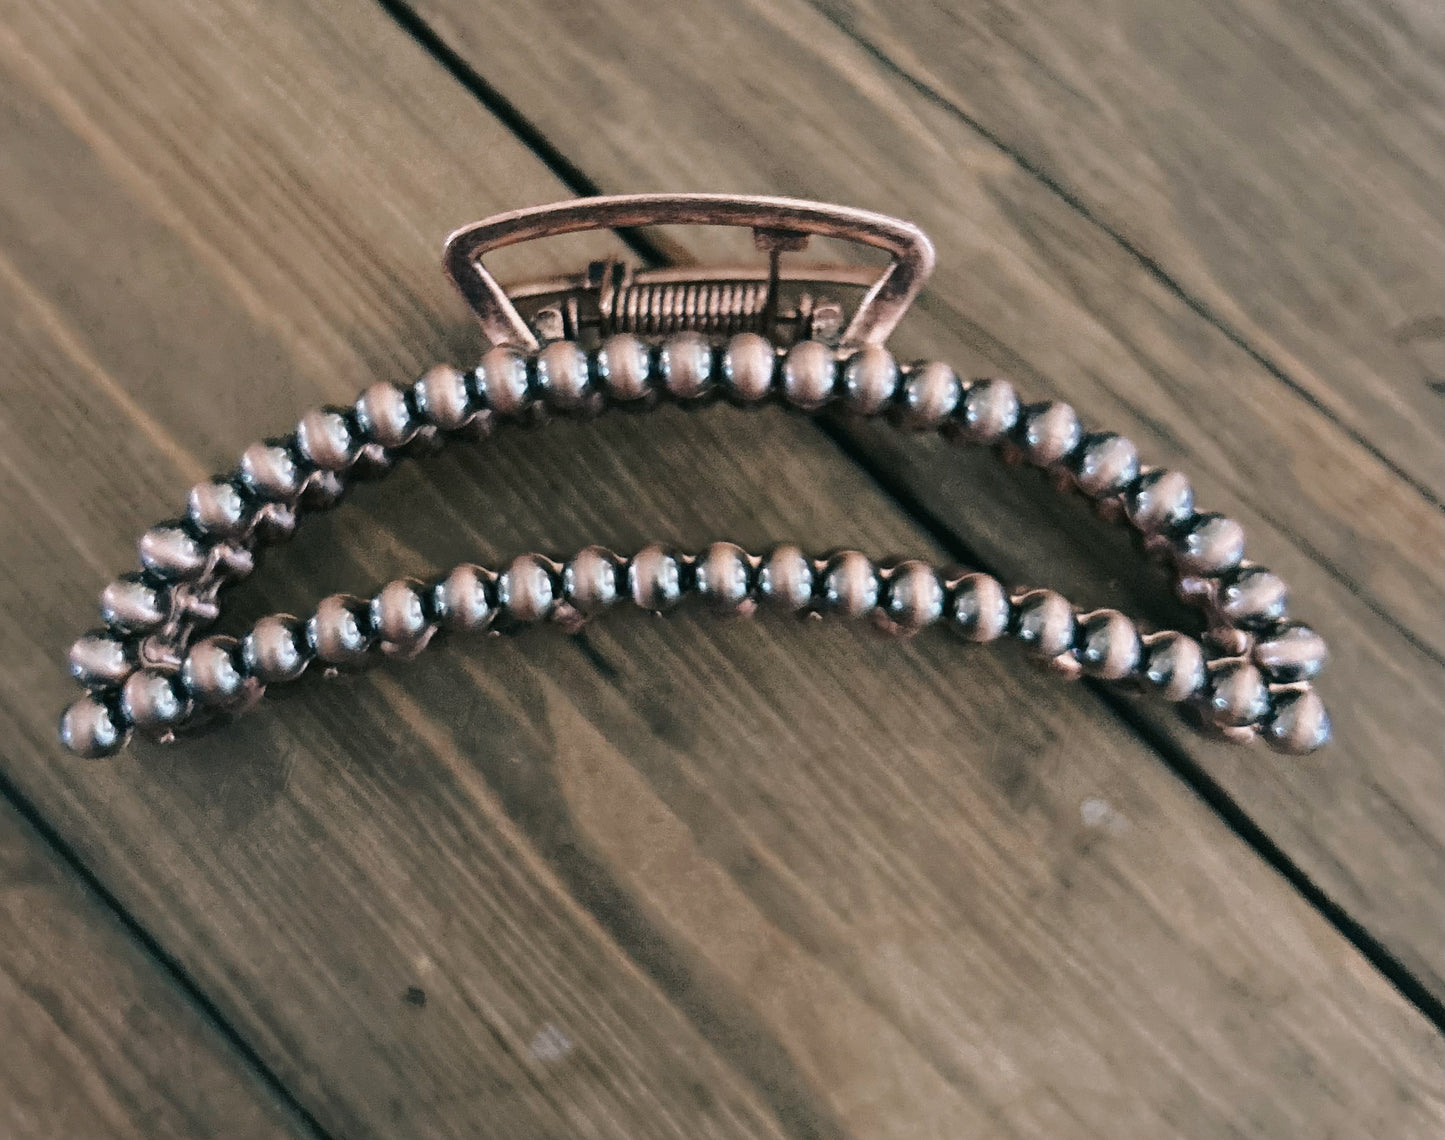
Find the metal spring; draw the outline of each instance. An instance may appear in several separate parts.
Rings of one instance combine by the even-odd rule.
[[[657,334],[686,330],[714,333],[728,333],[762,330],[769,289],[766,281],[746,281],[623,285],[613,290],[605,290],[599,300],[604,333],[622,332]]]

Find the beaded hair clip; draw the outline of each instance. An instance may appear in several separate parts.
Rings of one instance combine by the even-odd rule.
[[[963,381],[944,363],[898,364],[884,343],[933,269],[933,247],[910,223],[856,209],[780,198],[709,195],[630,195],[577,200],[502,214],[456,231],[446,243],[446,269],[477,313],[493,346],[471,372],[437,365],[406,389],[382,382],[366,389],[351,407],[309,411],[289,436],[250,445],[233,473],[192,487],[185,516],[150,528],[139,540],[141,570],[114,580],[101,595],[102,627],[79,638],[69,652],[70,671],[87,692],[63,713],[59,737],[70,751],[90,758],[116,753],[135,730],[160,739],[249,709],[270,685],[293,681],[314,661],[327,670],[361,667],[386,655],[413,656],[439,632],[510,629],[548,620],[572,629],[623,600],[660,613],[695,595],[717,612],[746,615],[758,608],[869,619],[898,636],[942,623],[973,643],[1013,638],[1059,673],[1145,689],[1181,707],[1200,728],[1243,742],[1260,736],[1281,753],[1308,754],[1329,740],[1330,720],[1310,683],[1328,657],[1322,637],[1287,617],[1286,585],[1271,571],[1245,560],[1243,528],[1229,517],[1196,510],[1190,481],[1175,470],[1142,467],[1134,443],[1115,433],[1085,430],[1073,408],[1060,401],[1024,404],[1006,379]],[[918,560],[880,565],[856,550],[818,558],[786,544],[759,556],[720,541],[693,555],[652,544],[626,558],[592,546],[563,562],[528,553],[495,570],[465,563],[435,581],[393,580],[367,599],[340,594],[324,599],[311,616],[267,615],[239,637],[199,636],[218,618],[221,590],[251,572],[258,548],[289,538],[303,513],[336,505],[352,479],[378,478],[406,455],[428,452],[451,438],[479,440],[504,423],[720,396],[748,408],[770,401],[811,414],[831,405],[977,445],[1049,472],[1057,484],[1084,495],[1106,518],[1128,520],[1148,554],[1167,564],[1180,596],[1203,612],[1204,634],[1148,629],[1115,609],[1080,610],[1052,589],[1007,588],[988,574],[943,569]],[[630,270],[618,262],[595,263],[577,276],[503,290],[480,262],[489,250],[541,237],[586,230],[664,224],[750,227],[767,268]],[[852,268],[784,267],[780,254],[804,248],[813,234],[878,246],[893,257],[882,274]],[[863,286],[865,293],[845,325],[842,307],[806,286]]]

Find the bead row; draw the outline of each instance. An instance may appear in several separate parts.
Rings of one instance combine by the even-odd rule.
[[[715,612],[747,616],[763,605],[785,612],[869,619],[886,632],[907,637],[931,625],[945,625],[969,641],[985,643],[1009,637],[1063,674],[1131,684],[1195,708],[1221,728],[1257,728],[1281,752],[1307,752],[1320,744],[1329,724],[1318,698],[1300,679],[1297,663],[1275,651],[1257,652],[1253,661],[1213,655],[1199,641],[1175,631],[1143,633],[1128,616],[1113,609],[1082,611],[1053,590],[1009,590],[986,573],[946,573],[919,559],[881,566],[856,550],[810,558],[795,546],[779,546],[763,557],[718,541],[694,557],[651,544],[626,560],[601,547],[588,547],[564,563],[527,553],[498,571],[464,563],[433,583],[402,579],[387,583],[369,599],[340,594],[325,598],[308,618],[276,613],[261,619],[239,638],[207,636],[188,648],[177,671],[142,667],[131,674],[114,696],[85,696],[68,710],[61,732],[69,747],[86,755],[108,755],[123,746],[131,729],[164,736],[209,715],[239,711],[259,699],[266,686],[293,681],[314,663],[327,670],[356,669],[390,656],[413,657],[439,632],[509,631],[549,620],[570,629],[624,601],[661,614],[694,595]]]
[[[591,353],[569,340],[552,341],[530,356],[503,345],[488,352],[470,374],[448,366],[436,366],[407,389],[384,383],[368,387],[351,408],[325,408],[308,413],[289,436],[251,445],[232,474],[193,487],[184,517],[154,526],[139,541],[142,570],[114,581],[101,595],[103,627],[79,639],[70,652],[71,673],[99,697],[116,693],[138,669],[176,673],[196,632],[216,620],[220,590],[251,572],[259,548],[291,536],[303,511],[335,505],[353,479],[378,477],[404,455],[430,451],[449,437],[481,438],[499,421],[535,422],[549,414],[588,415],[609,406],[646,407],[665,397],[692,404],[721,396],[746,407],[772,401],[810,413],[836,404],[863,416],[883,415],[908,430],[937,430],[951,440],[995,447],[1006,459],[1043,469],[1093,502],[1103,515],[1127,518],[1151,552],[1171,564],[1181,595],[1204,610],[1212,650],[1223,658],[1288,664],[1294,682],[1308,681],[1326,661],[1324,642],[1310,628],[1288,621],[1286,587],[1276,574],[1245,561],[1243,529],[1231,518],[1196,510],[1190,482],[1178,471],[1142,468],[1134,443],[1111,432],[1086,432],[1073,408],[1059,401],[1024,405],[1005,379],[962,381],[950,367],[936,362],[901,367],[886,349],[872,345],[844,355],[821,341],[803,341],[782,350],[755,333],[740,333],[719,346],[697,332],[680,332],[653,345],[627,333],[609,337]]]

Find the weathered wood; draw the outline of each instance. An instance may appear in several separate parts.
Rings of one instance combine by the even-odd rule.
[[[1283,572],[1295,588],[1297,612],[1326,631],[1336,655],[1322,688],[1337,718],[1337,746],[1303,765],[1205,743],[1152,709],[1142,715],[1214,776],[1317,883],[1384,942],[1437,996],[1445,993],[1440,967],[1445,915],[1445,784],[1437,753],[1445,716],[1438,680],[1445,518],[1416,490],[1164,285],[1104,229],[1079,213],[964,120],[925,97],[804,3],[735,4],[706,18],[669,4],[591,5],[584,11],[528,4],[486,14],[445,0],[424,0],[418,8],[438,32],[605,191],[701,188],[794,193],[897,212],[924,225],[940,248],[940,272],[896,339],[904,348],[1011,375],[1029,392],[1073,400],[1096,424],[1131,434],[1151,461],[1179,464],[1195,478],[1201,501],[1247,523],[1253,556]],[[855,434],[874,465],[971,549],[1014,581],[1046,580],[1081,598],[1127,603],[1163,617],[1174,613],[1154,572],[1142,574],[1131,550],[1034,481],[936,444],[869,429]],[[707,230],[668,235],[693,257],[719,248]],[[1323,158],[1309,176],[1324,183],[1337,173]],[[1355,371],[1345,368],[1331,382],[1345,387]]]
[[[177,504],[187,482],[311,405],[477,347],[434,266],[436,236],[470,215],[562,194],[536,161],[374,8],[212,6],[197,12],[142,0],[37,13],[13,4],[1,45],[0,310],[12,316],[0,369],[0,637],[9,652],[0,685],[5,770],[189,972],[324,1126],[337,1136],[1223,1136],[1437,1134],[1436,1033],[1088,694],[937,636],[898,646],[843,627],[621,619],[576,642],[558,634],[454,646],[365,678],[309,683],[220,735],[95,766],[58,757],[50,717],[68,692],[57,666],[84,597],[129,556],[136,531]],[[516,433],[402,471],[310,528],[237,596],[238,616],[472,558],[593,541],[797,538],[927,554],[928,540],[813,428],[784,416],[716,410]]]
[[[10,1140],[66,1140],[85,1137],[145,1140],[184,1136],[227,1136],[241,1140],[306,1135],[173,983],[10,805],[0,803],[0,1040],[4,1041],[4,1063],[0,1065],[0,1132]]]

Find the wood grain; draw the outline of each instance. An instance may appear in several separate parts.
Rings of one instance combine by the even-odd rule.
[[[1308,764],[1285,762],[1202,742],[1153,708],[1138,714],[1179,753],[1202,765],[1316,883],[1374,933],[1439,997],[1445,900],[1435,886],[1445,874],[1445,784],[1437,753],[1445,717],[1438,681],[1445,521],[1435,507],[1315,405],[1280,381],[1125,250],[1108,230],[1083,215],[967,121],[900,79],[805,2],[734,3],[706,18],[668,4],[525,5],[486,15],[448,0],[423,0],[418,10],[500,93],[604,190],[728,189],[840,200],[900,214],[921,223],[940,247],[939,273],[896,339],[904,351],[942,356],[971,371],[1009,374],[1030,393],[1073,400],[1096,424],[1131,434],[1150,461],[1178,464],[1194,478],[1201,502],[1240,518],[1249,528],[1252,556],[1282,572],[1294,587],[1296,611],[1326,632],[1336,656],[1322,689],[1336,716],[1337,746]],[[870,464],[971,552],[1013,581],[1047,581],[1074,596],[1178,619],[1154,574],[1144,576],[1128,547],[1041,486],[932,441],[904,440],[882,427],[853,433]],[[665,235],[687,257],[715,256],[718,246],[706,230]]]
[[[563,193],[537,160],[375,8],[68,4],[57,15],[9,5],[1,35],[0,310],[8,314],[0,389],[0,635],[10,652],[0,682],[4,769],[335,1137],[1434,1136],[1443,1118],[1434,1029],[1095,700],[1002,655],[970,654],[941,636],[898,646],[843,627],[622,619],[575,640],[558,634],[447,647],[414,664],[328,685],[313,681],[222,734],[94,766],[59,757],[51,716],[67,693],[56,663],[95,591],[146,523],[174,509],[188,482],[313,405],[479,346],[435,269],[436,237],[465,218]],[[935,545],[813,427],[785,416],[716,410],[518,432],[405,469],[314,524],[237,595],[235,618],[459,560],[595,541],[777,539],[934,554]]]
[[[5,1061],[0,1066],[0,1131],[11,1140],[56,1140],[102,1136],[118,1140],[210,1135],[247,1140],[305,1135],[173,982],[159,970],[99,900],[84,888],[29,824],[8,804],[0,804],[0,1034]]]

